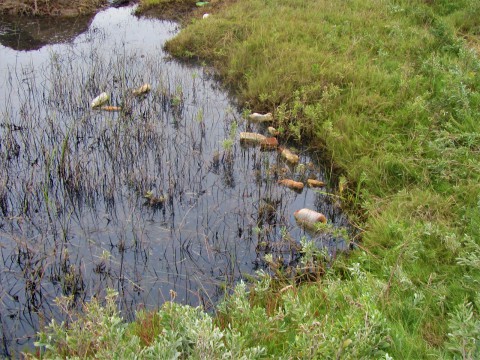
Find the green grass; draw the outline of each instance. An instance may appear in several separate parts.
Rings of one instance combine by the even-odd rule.
[[[196,21],[166,46],[176,56],[195,57],[213,62],[227,83],[237,87],[240,98],[253,109],[272,110],[285,128],[300,128],[302,136],[329,153],[334,163],[342,169],[348,180],[351,198],[355,205],[364,229],[362,247],[369,251],[366,264],[360,263],[379,281],[387,282],[389,291],[383,292],[378,301],[385,307],[382,311],[392,329],[399,356],[405,351],[415,357],[426,357],[430,351],[444,351],[447,343],[449,314],[466,301],[480,305],[475,297],[480,284],[472,263],[462,265],[460,259],[469,253],[464,250],[468,241],[478,254],[479,238],[479,175],[480,61],[475,50],[480,32],[480,4],[476,1],[296,1],[252,1],[235,3],[205,22]],[[421,312],[414,303],[414,299],[422,299]],[[347,261],[355,261],[364,254],[356,253]]]
[[[226,6],[216,6],[208,20],[194,20],[174,39],[167,44],[167,49],[177,57],[195,58],[213,63],[227,86],[233,86],[248,110],[273,112],[278,125],[327,153],[343,174],[347,188],[342,194],[349,206],[351,219],[363,229],[361,249],[340,257],[322,278],[310,284],[298,286],[262,278],[247,294],[241,285],[234,296],[221,305],[209,329],[222,339],[217,355],[236,349],[238,355],[251,351],[267,358],[397,358],[401,359],[444,358],[474,359],[480,357],[480,95],[480,3],[475,0],[446,1],[366,0],[331,1],[323,0],[246,0],[225,2]],[[184,354],[199,357],[197,340],[188,340],[191,346],[174,348]],[[164,339],[168,331],[163,329],[159,338]]]

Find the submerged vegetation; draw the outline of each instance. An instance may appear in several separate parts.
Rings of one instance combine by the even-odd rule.
[[[262,131],[260,125],[246,120],[232,105],[229,98],[202,68],[166,60],[161,47],[177,28],[173,23],[134,18],[130,8],[104,10],[94,18],[87,32],[75,38],[73,43],[45,47],[35,52],[22,53],[3,48],[7,66],[0,68],[0,98],[6,99],[0,108],[0,289],[0,313],[9,315],[2,318],[3,339],[0,357],[16,354],[51,319],[71,322],[52,302],[58,296],[70,297],[69,310],[79,309],[94,297],[102,299],[109,286],[119,292],[117,303],[123,317],[131,320],[139,309],[158,309],[173,288],[177,302],[210,309],[239,281],[258,269],[282,271],[297,264],[300,257],[298,239],[309,236],[293,219],[293,213],[303,207],[321,206],[333,229],[315,236],[317,242],[333,252],[346,246],[347,237],[336,228],[346,224],[344,215],[329,199],[309,187],[295,192],[277,182],[287,177],[302,183],[313,178],[328,182],[323,170],[304,148],[292,149],[296,161],[290,161],[274,149],[279,143],[261,151],[261,145],[240,144],[239,131]]]
[[[65,325],[52,324],[40,337],[39,345],[60,356],[113,356],[117,350],[145,357],[240,358],[397,358],[401,359],[444,358],[474,359],[480,357],[480,123],[480,63],[478,51],[480,40],[480,3],[475,0],[446,1],[366,0],[334,1],[274,0],[247,0],[228,3],[204,20],[195,20],[166,46],[176,56],[211,61],[227,84],[236,87],[239,99],[253,110],[271,111],[278,127],[324,151],[342,174],[338,195],[350,205],[351,219],[363,233],[357,250],[334,261],[306,242],[303,247],[304,274],[314,273],[321,276],[298,277],[292,282],[279,268],[276,280],[261,273],[249,290],[242,283],[218,308],[213,318],[198,310],[168,302],[156,313],[141,314],[136,323],[124,324],[110,305],[103,309],[94,302],[80,321]],[[88,349],[81,349],[82,330],[103,325],[103,330]]]

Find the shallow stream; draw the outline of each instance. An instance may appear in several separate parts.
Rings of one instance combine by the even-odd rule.
[[[339,228],[347,227],[347,220],[327,194],[332,190],[304,188],[300,193],[279,185],[277,180],[286,178],[303,181],[312,177],[329,182],[313,154],[299,147],[300,165],[289,164],[275,151],[262,151],[256,146],[240,146],[238,132],[247,130],[267,134],[266,127],[248,123],[206,68],[171,61],[162,49],[163,43],[178,31],[176,23],[138,18],[132,15],[132,7],[104,10],[87,22],[87,30],[76,36],[54,37],[56,44],[24,45],[11,26],[0,26],[0,39],[10,39],[0,45],[0,322],[3,357],[31,345],[34,334],[53,317],[62,319],[53,299],[62,295],[72,295],[77,305],[93,296],[103,296],[107,287],[116,289],[120,295],[119,306],[126,319],[132,319],[138,309],[154,309],[171,298],[170,289],[176,292],[176,301],[210,309],[238,281],[260,269],[269,270],[264,258],[269,253],[287,267],[298,261],[298,244],[302,236],[312,237],[295,223],[293,213],[304,207],[325,213],[329,223]],[[325,234],[313,235],[318,246],[324,246],[332,253],[347,246],[341,237]],[[121,111],[111,112],[90,109],[91,100],[103,91],[110,94],[109,105],[121,107]],[[145,83],[151,84],[152,90],[143,96],[132,96],[132,90]],[[58,35],[69,25],[58,21]]]

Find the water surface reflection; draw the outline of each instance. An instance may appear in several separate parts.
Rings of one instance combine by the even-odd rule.
[[[239,145],[238,132],[247,130],[267,131],[248,124],[237,111],[227,96],[201,68],[167,60],[161,45],[178,30],[174,23],[140,19],[131,15],[132,7],[103,11],[94,18],[87,31],[68,43],[45,46],[36,51],[20,52],[2,46],[0,64],[1,100],[0,117],[0,251],[2,266],[0,274],[0,321],[3,334],[3,352],[6,356],[12,347],[30,342],[35,331],[50,318],[60,316],[52,300],[58,295],[72,296],[77,304],[94,296],[102,296],[108,286],[117,289],[121,296],[120,306],[126,318],[132,318],[138,308],[155,308],[163,303],[172,289],[177,292],[177,301],[208,308],[243,276],[265,266],[264,255],[269,252],[287,264],[297,261],[298,239],[306,234],[294,223],[293,212],[304,207],[322,210],[334,226],[346,226],[346,219],[327,197],[307,188],[299,193],[278,185],[277,181],[284,177],[303,181],[312,176],[322,180],[324,174],[310,155],[300,149],[301,167],[288,164],[277,153]],[[90,100],[103,91],[110,92],[110,104],[121,107],[122,111],[110,112],[89,109]],[[325,235],[317,238],[317,242],[333,251],[345,245],[341,239]],[[152,91],[144,96],[134,97],[131,90],[146,82],[152,84]]]

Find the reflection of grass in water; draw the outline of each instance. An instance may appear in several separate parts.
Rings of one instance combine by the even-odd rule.
[[[157,61],[149,60],[144,68],[138,69],[135,58],[118,52],[106,60],[94,49],[92,53],[79,59],[72,53],[60,54],[54,53],[44,75],[29,73],[19,88],[20,115],[16,117],[3,117],[8,121],[1,130],[2,143],[11,145],[3,146],[0,161],[2,172],[0,191],[2,213],[11,224],[11,233],[22,233],[23,223],[31,227],[25,243],[34,242],[40,245],[37,252],[28,251],[25,256],[29,261],[8,264],[14,273],[20,271],[18,282],[27,281],[31,302],[43,296],[48,297],[45,283],[50,281],[66,295],[80,293],[86,284],[82,278],[92,267],[101,281],[113,281],[123,269],[115,258],[113,268],[108,268],[106,259],[82,258],[70,241],[75,238],[89,240],[85,246],[95,253],[98,240],[90,239],[88,228],[98,228],[102,219],[94,219],[89,226],[90,211],[101,216],[105,199],[108,221],[118,221],[115,203],[135,209],[137,201],[149,190],[176,196],[190,185],[184,177],[184,170],[176,157],[189,142],[198,140],[201,136],[195,124],[179,124],[176,137],[174,130],[168,129],[168,118],[182,108],[185,96],[181,79],[176,80],[163,74]],[[112,89],[112,103],[122,105],[122,111],[114,114],[88,110],[90,99],[104,89]],[[126,233],[133,233],[133,239],[118,241],[118,252],[142,253],[145,244],[142,235],[135,236],[137,230],[124,228]],[[156,79],[155,89],[147,98],[133,99],[131,89],[140,84],[145,76]],[[24,247],[21,243],[7,244],[13,253],[23,251]],[[164,198],[165,207],[172,215],[176,206]],[[188,165],[192,150],[188,150],[181,160]],[[5,105],[5,112],[17,105],[10,102]],[[121,79],[111,73],[110,68],[123,75]],[[156,203],[157,195],[148,200]],[[14,124],[20,128],[11,132]],[[2,238],[8,237],[2,229]],[[133,276],[127,268],[127,277]],[[134,192],[128,191],[127,184]],[[35,91],[40,86],[41,93]],[[83,234],[84,223],[87,228]]]
[[[277,230],[272,223],[260,241],[251,228],[260,220],[255,199],[264,195],[276,198],[268,169],[275,160],[266,161],[267,154],[257,155],[254,148],[242,153],[234,143],[239,125],[232,110],[212,109],[209,103],[201,104],[205,86],[202,79],[169,74],[157,58],[145,58],[139,63],[137,58],[120,47],[107,57],[96,47],[89,52],[54,53],[50,62],[37,73],[29,72],[19,87],[18,105],[13,99],[5,104],[5,112],[17,114],[8,118],[10,128],[1,128],[2,145],[9,138],[19,154],[3,148],[0,163],[5,217],[8,230],[2,229],[2,238],[20,234],[26,243],[34,243],[38,249],[28,254],[30,259],[25,268],[38,261],[39,275],[31,283],[35,300],[43,296],[46,317],[57,312],[48,308],[50,297],[62,294],[84,299],[91,294],[102,294],[107,286],[119,287],[123,293],[122,307],[133,313],[135,300],[159,304],[158,293],[169,287],[177,288],[180,301],[211,304],[236,282],[244,271],[250,271],[256,242],[266,240],[274,253],[283,252],[286,247],[273,245]],[[117,113],[89,109],[90,101],[102,91],[111,93],[110,105],[123,108]],[[10,262],[7,266],[16,276],[17,286],[24,287],[26,273],[17,263]],[[151,93],[137,98],[131,91],[147,81],[152,83]],[[251,168],[260,168],[258,187],[253,191],[248,185]],[[285,204],[276,209],[276,218],[284,222],[288,208]],[[10,252],[23,251],[24,245],[7,243]],[[192,107],[192,79],[196,87],[194,102],[200,101],[199,109]]]
[[[46,75],[29,74],[23,83],[25,91],[20,91],[21,116],[7,118],[11,130],[14,125],[22,129],[17,131],[2,129],[2,142],[17,145],[4,148],[1,159],[2,175],[2,210],[6,217],[16,216],[33,225],[31,236],[36,236],[40,244],[53,236],[54,243],[43,246],[56,253],[56,241],[69,241],[72,237],[72,221],[82,223],[80,219],[92,209],[97,214],[105,202],[122,204],[124,195],[130,197],[128,206],[133,206],[148,191],[154,189],[156,194],[169,194],[165,199],[173,199],[190,186],[183,168],[176,157],[184,149],[190,149],[192,142],[200,143],[202,134],[197,124],[179,121],[177,130],[169,130],[168,119],[184,103],[184,84],[179,80],[171,79],[161,72],[159,64],[154,59],[146,61],[146,68],[136,69],[136,59],[118,52],[107,61],[95,48],[90,55],[77,59],[75,54],[53,54],[51,63],[45,67]],[[104,89],[112,89],[112,104],[123,106],[119,114],[88,110],[90,99]],[[130,91],[147,77],[158,80],[151,94],[141,100],[133,98]],[[81,270],[78,258],[70,258],[77,270],[68,272],[64,277],[60,272],[52,277],[65,279],[65,289],[72,288],[76,280],[71,276]],[[176,204],[166,200],[164,206],[168,215],[178,211]],[[114,206],[107,215],[109,220],[115,221],[118,209]],[[193,156],[192,150],[188,150],[181,160],[188,162]],[[45,262],[45,271],[55,265],[56,259]],[[42,77],[42,95],[34,91],[40,82],[38,77]],[[121,249],[130,248],[129,242],[122,241]],[[104,273],[101,261],[96,268],[99,273]],[[89,238],[88,234],[78,234],[79,238]],[[77,66],[78,59],[87,65]],[[15,105],[6,103],[5,110]],[[124,74],[120,80],[116,73]],[[21,231],[19,226],[11,231]],[[13,154],[13,148],[17,149],[18,154]],[[35,257],[43,256],[40,251]],[[202,83],[196,80],[197,87]]]

